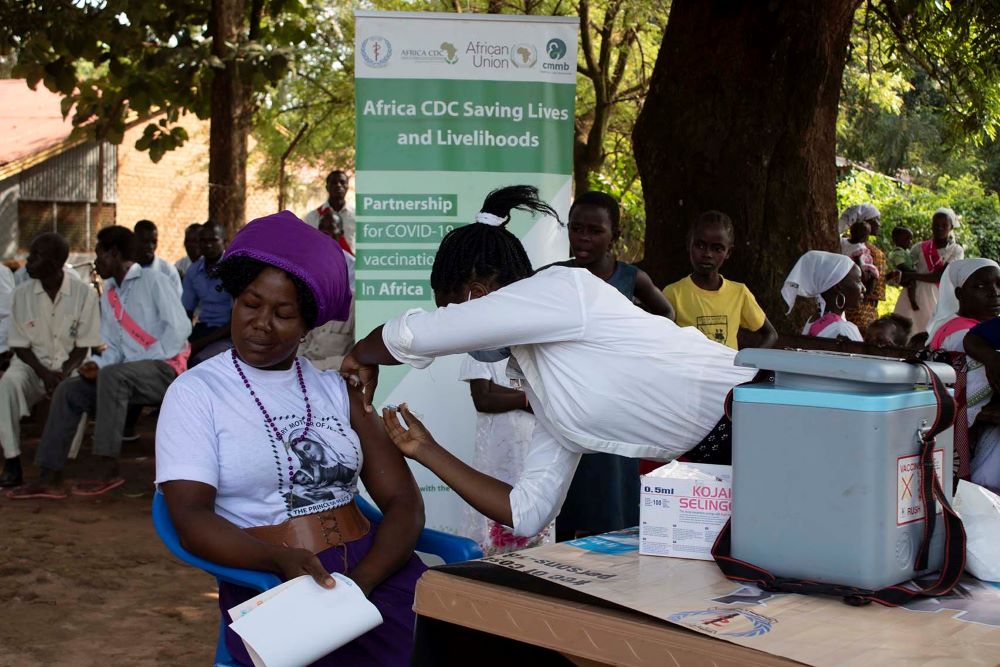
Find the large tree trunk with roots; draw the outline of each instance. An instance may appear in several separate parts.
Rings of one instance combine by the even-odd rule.
[[[210,127],[209,164],[209,218],[224,225],[230,239],[246,220],[246,209],[245,205],[248,140],[252,119],[251,89],[241,78],[230,45],[239,43],[246,19],[246,0],[213,0],[210,30],[213,40],[213,53],[225,63],[225,68],[216,71],[212,81],[212,103]]]
[[[808,249],[836,249],[835,128],[842,79],[853,16],[860,0],[774,0],[767,2],[734,3],[727,0],[674,0],[646,100],[633,132],[635,154],[643,186],[647,220],[644,267],[659,286],[678,279],[690,271],[685,237],[690,223],[702,211],[717,208],[733,218],[737,247],[722,271],[730,278],[746,282],[772,320],[783,325],[785,308],[779,293],[785,276],[801,253]]]

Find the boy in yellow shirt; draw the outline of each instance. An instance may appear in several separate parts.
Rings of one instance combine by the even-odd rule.
[[[724,279],[719,270],[732,253],[734,245],[734,229],[729,216],[717,211],[709,211],[697,216],[689,235],[689,254],[693,271],[690,275],[664,288],[663,292],[676,311],[676,323],[680,326],[695,326],[710,339],[735,349],[742,347],[772,347],[777,340],[777,333],[752,294],[744,284]],[[738,336],[741,329],[752,333],[744,345],[739,345]]]

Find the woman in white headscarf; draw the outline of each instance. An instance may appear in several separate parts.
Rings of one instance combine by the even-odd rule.
[[[964,353],[963,341],[968,330],[983,321],[1000,315],[1000,265],[990,259],[980,258],[955,261],[949,264],[942,275],[939,300],[928,330],[930,338],[930,349]]]
[[[803,330],[804,335],[826,338],[846,338],[860,343],[863,339],[858,327],[844,318],[843,314],[846,308],[856,308],[865,294],[860,267],[847,256],[823,251],[809,251],[799,259],[786,279],[781,292],[790,312],[798,296],[815,299],[818,307],[817,317],[808,321]]]
[[[930,349],[954,352],[966,352],[966,338],[976,339],[983,328],[976,325],[1000,316],[1000,265],[989,259],[970,259],[952,262],[944,271],[941,282],[940,297],[930,328]],[[966,359],[966,407],[965,424],[969,434],[969,442],[974,456],[967,470],[965,462],[969,452],[959,447],[959,474],[972,473],[972,481],[993,488],[1000,483],[1000,428],[986,424],[974,426],[979,412],[992,398],[992,390],[984,363],[985,355],[974,353],[978,350],[973,346]]]
[[[952,233],[957,223],[957,216],[951,208],[942,207],[935,212],[932,221],[932,238],[916,244],[912,247],[911,252],[915,266],[915,273],[904,274],[904,278],[912,280],[908,288],[913,294],[916,307],[912,306],[909,299],[898,299],[894,312],[911,319],[913,323],[912,333],[915,335],[927,331],[939,298],[939,282],[946,266],[950,263],[964,258],[964,248],[955,241]]]

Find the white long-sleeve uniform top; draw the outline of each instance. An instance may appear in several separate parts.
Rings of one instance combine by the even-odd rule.
[[[121,287],[113,277],[106,281],[106,289],[100,300],[100,330],[102,338],[107,347],[101,354],[93,357],[93,361],[100,367],[118,363],[145,360],[165,360],[176,356],[184,347],[191,332],[192,325],[181,303],[180,297],[170,279],[158,271],[144,270],[135,262],[125,274]],[[145,331],[157,340],[148,348],[144,348],[127,333],[115,318],[114,311],[108,300],[107,291],[115,287],[125,312]]]
[[[563,502],[582,452],[605,452],[634,457],[671,460],[698,444],[722,418],[724,397],[733,386],[753,378],[754,370],[733,367],[734,350],[711,341],[694,328],[682,328],[668,320],[637,308],[614,288],[582,268],[553,267],[475,300],[431,311],[411,310],[385,324],[382,338],[395,359],[421,369],[429,365],[434,357],[510,346],[512,357],[526,379],[525,389],[538,422],[521,476],[509,494],[515,533],[532,536],[552,520]]]

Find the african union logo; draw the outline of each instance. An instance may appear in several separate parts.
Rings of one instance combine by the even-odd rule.
[[[548,41],[546,48],[547,53],[550,59],[555,60],[560,60],[564,58],[567,52],[567,47],[564,41],[557,38],[553,38]]]
[[[386,67],[392,54],[392,47],[390,42],[386,38],[379,36],[372,36],[363,40],[361,47],[361,54],[365,63],[371,67],[377,68]]]
[[[768,633],[778,621],[746,609],[738,608],[713,608],[705,610],[680,612],[669,616],[667,620],[707,634],[735,637],[755,637]]]
[[[527,44],[517,44],[511,47],[511,60],[515,67],[520,68],[531,68],[537,63],[537,50],[533,45]]]

